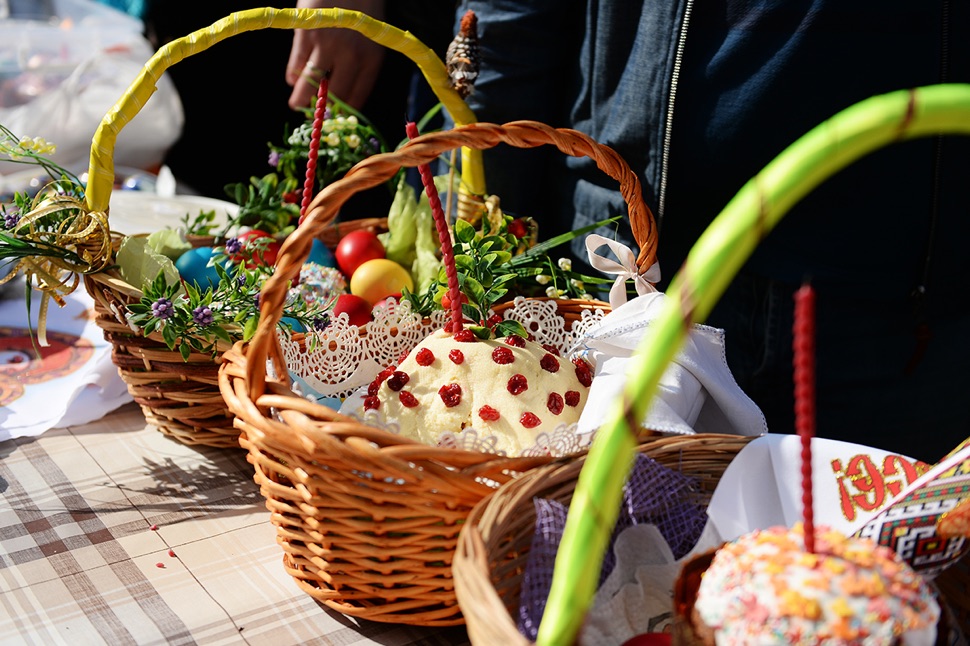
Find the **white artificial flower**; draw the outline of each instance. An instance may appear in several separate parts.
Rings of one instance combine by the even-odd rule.
[[[572,267],[571,260],[568,258],[562,257],[564,258],[559,258],[557,263],[560,269],[564,271],[571,271]]]
[[[536,276],[536,281],[541,285],[545,285],[549,284],[551,280],[551,276],[540,274]]]

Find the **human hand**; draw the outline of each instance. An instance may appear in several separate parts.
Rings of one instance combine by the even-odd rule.
[[[350,29],[336,28],[323,28],[307,30],[295,30],[286,72],[286,81],[293,89],[288,101],[290,108],[299,109],[310,107],[312,98],[316,95],[319,81],[326,72],[330,72],[329,91],[356,110],[361,108],[373,89],[384,55],[384,47]],[[327,8],[336,7],[356,10],[382,21],[384,16],[384,0],[297,0],[297,8]]]

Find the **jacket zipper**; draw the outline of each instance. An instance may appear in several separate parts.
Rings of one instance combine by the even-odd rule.
[[[920,274],[917,285],[911,294],[914,308],[916,346],[912,355],[904,368],[904,374],[909,375],[914,372],[925,354],[928,345],[933,335],[927,320],[927,312],[928,288],[931,277],[931,271],[939,217],[940,183],[940,167],[942,160],[943,139],[941,135],[935,138],[932,166],[932,190],[929,208],[929,222],[926,245]],[[945,83],[949,81],[950,12],[950,0],[944,0],[941,9],[940,36],[940,64],[938,83]]]
[[[670,147],[674,106],[686,39],[687,31],[693,4],[693,0],[687,0],[685,5],[682,23],[679,32],[672,73],[664,132],[661,165],[661,174],[659,186],[656,215],[658,230],[662,230],[669,168]]]

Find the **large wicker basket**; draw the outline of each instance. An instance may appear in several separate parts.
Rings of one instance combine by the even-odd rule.
[[[146,336],[130,327],[126,319],[128,306],[142,299],[142,290],[124,281],[115,269],[85,275],[83,284],[94,299],[98,324],[113,347],[113,360],[135,401],[141,406],[147,421],[164,434],[189,445],[238,448],[238,432],[218,387],[219,356],[229,345],[218,343],[216,356],[194,353],[184,360],[177,347],[170,350],[159,332]],[[92,143],[87,201],[90,212],[107,212],[114,175],[112,154],[117,133],[136,115],[154,91],[156,80],[171,66],[239,33],[267,28],[290,28],[341,27],[353,29],[381,44],[409,56],[417,64],[458,124],[473,121],[474,116],[449,84],[444,65],[433,52],[409,34],[354,11],[339,10],[256,9],[233,14],[211,26],[165,45],[151,58],[120,101],[105,116]],[[336,223],[318,230],[320,239],[333,250],[342,235],[361,228],[385,230],[386,217]],[[467,165],[471,172],[462,176],[476,190],[480,190],[480,163],[470,158]],[[460,202],[468,208],[469,198]]]
[[[474,644],[526,644],[527,640],[516,632],[508,611],[516,601],[519,572],[522,566],[523,532],[531,531],[522,520],[536,494],[571,500],[568,518],[557,555],[553,583],[536,643],[543,646],[574,643],[591,604],[600,567],[619,508],[622,487],[629,470],[617,466],[628,463],[632,451],[650,451],[650,444],[637,437],[634,427],[652,399],[662,375],[694,323],[703,321],[740,267],[791,206],[828,177],[869,152],[897,141],[923,136],[970,133],[970,85],[940,85],[879,95],[849,108],[814,129],[791,146],[743,187],[698,241],[668,289],[666,303],[639,344],[623,395],[623,404],[615,408],[601,426],[587,456],[565,466],[549,465],[499,489],[489,500],[473,510],[461,536],[455,562],[455,582]],[[956,624],[967,627],[967,559],[940,573],[936,582]],[[683,439],[688,444],[707,441],[702,435]]]
[[[569,155],[591,157],[606,174],[620,181],[636,236],[644,242],[640,267],[653,265],[655,239],[652,218],[642,201],[638,179],[615,152],[574,131],[558,130],[531,121],[501,125],[475,124],[421,136],[395,152],[368,158],[317,196],[304,223],[280,250],[275,275],[263,286],[260,328],[249,345],[239,344],[225,354],[220,380],[223,394],[242,432],[240,442],[247,448],[283,549],[285,568],[310,595],[341,612],[373,620],[426,625],[458,624],[463,621],[454,592],[451,566],[459,531],[472,508],[502,483],[551,460],[547,457],[509,458],[480,452],[424,445],[363,424],[293,394],[286,380],[287,371],[273,326],[280,315],[284,286],[306,258],[313,236],[332,219],[342,203],[355,192],[384,181],[402,166],[412,167],[431,162],[441,153],[461,146],[482,149],[504,143],[527,148],[550,143]],[[267,359],[271,365],[273,377],[267,376]]]

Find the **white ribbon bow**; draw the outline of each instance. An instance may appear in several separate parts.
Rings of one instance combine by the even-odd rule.
[[[639,296],[658,291],[653,285],[661,280],[659,263],[655,262],[644,274],[639,274],[634,253],[630,248],[616,241],[597,234],[589,234],[585,242],[590,265],[594,268],[606,274],[613,274],[617,276],[613,285],[610,290],[609,299],[611,307],[615,309],[627,302],[625,282],[633,278],[636,290]],[[609,247],[619,261],[619,263],[603,255],[597,254],[596,250],[605,245]]]

